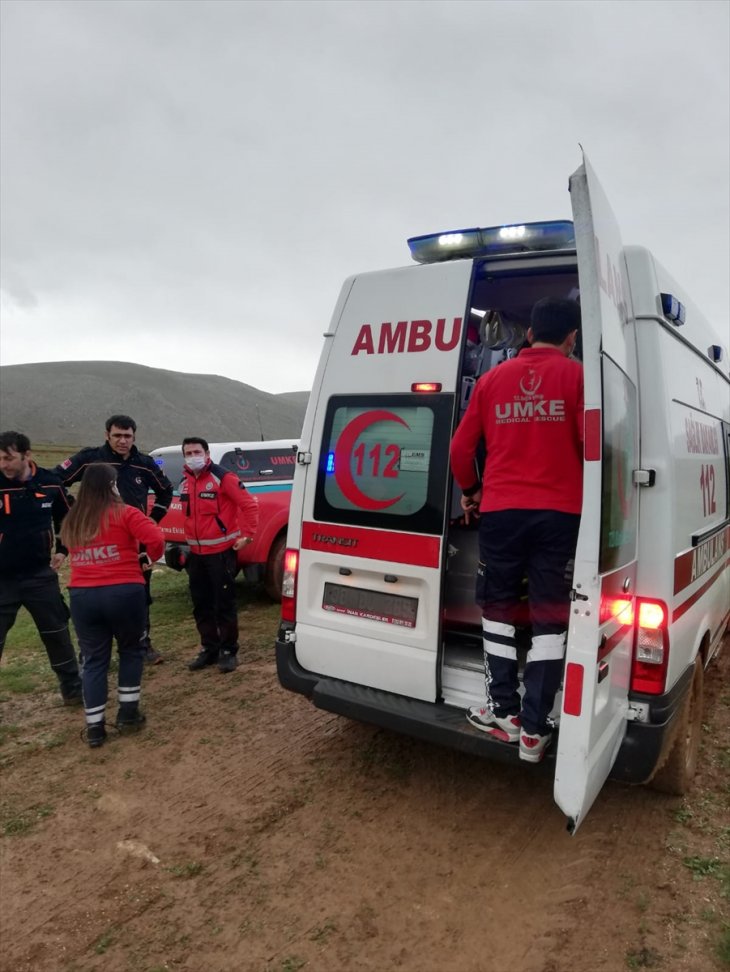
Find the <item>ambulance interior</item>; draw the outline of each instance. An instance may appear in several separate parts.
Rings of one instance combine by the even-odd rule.
[[[575,264],[548,268],[546,259],[542,266],[519,269],[502,269],[497,261],[486,262],[476,269],[470,300],[470,309],[459,384],[459,422],[466,410],[474,385],[480,376],[518,354],[526,346],[532,306],[543,297],[556,297],[579,300],[578,274]],[[484,673],[480,607],[475,603],[476,568],[479,560],[478,539],[478,519],[467,523],[460,505],[461,491],[453,480],[447,538],[447,555],[443,607],[441,694],[446,703],[462,707],[483,702],[485,698]],[[518,655],[522,671],[531,635],[525,609],[525,625],[518,628]],[[574,356],[580,357],[580,335]],[[527,583],[525,579],[523,599],[526,607]],[[524,476],[531,475],[527,465]],[[555,710],[559,712],[560,695]]]

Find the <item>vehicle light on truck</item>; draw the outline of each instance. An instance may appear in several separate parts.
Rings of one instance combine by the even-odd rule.
[[[631,678],[631,691],[639,693],[660,694],[664,691],[669,651],[669,646],[667,624],[668,612],[665,604],[660,601],[638,599],[638,621],[636,626]]]
[[[485,228],[473,228],[413,237],[407,240],[413,260],[420,263],[429,263],[483,256],[553,250],[572,249],[576,246],[573,223],[569,221],[548,221],[543,222],[509,225]]]
[[[281,620],[293,622],[296,620],[296,598],[298,563],[298,550],[289,547],[285,552],[284,558],[281,599]]]

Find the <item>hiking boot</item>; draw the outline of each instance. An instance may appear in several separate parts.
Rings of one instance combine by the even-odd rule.
[[[205,649],[201,649],[196,658],[188,664],[188,669],[192,671],[199,670],[217,663],[218,659],[217,653],[212,653]]]
[[[146,716],[139,710],[138,703],[134,702],[130,703],[120,703],[115,723],[116,727],[121,734],[136,732],[146,723]]]
[[[503,717],[497,717],[489,708],[475,707],[470,707],[467,712],[467,720],[476,728],[486,733],[497,740],[513,744],[519,740],[521,727],[519,715],[511,715]]]
[[[83,698],[81,686],[80,687],[66,690],[61,688],[62,702],[63,706],[77,706],[83,704]]]
[[[107,738],[107,734],[104,721],[97,723],[86,725],[85,736],[86,740],[90,748],[97,748],[103,745]]]
[[[538,763],[542,761],[546,750],[550,744],[552,737],[551,732],[545,735],[531,734],[523,731],[520,735],[519,740],[519,755],[520,759],[531,763]]]
[[[164,662],[164,658],[160,653],[150,646],[145,650],[144,660],[147,665],[156,665]]]
[[[223,673],[226,673],[234,671],[238,665],[237,655],[233,652],[225,651],[220,653],[220,656],[218,662],[218,670]]]

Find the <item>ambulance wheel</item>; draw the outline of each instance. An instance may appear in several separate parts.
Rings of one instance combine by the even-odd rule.
[[[703,662],[699,653],[695,661],[694,672],[689,692],[682,707],[676,734],[665,761],[659,768],[650,782],[650,786],[657,791],[674,795],[682,795],[686,793],[696,772],[701,738],[703,709]]]
[[[265,568],[264,581],[264,588],[267,594],[275,602],[281,602],[284,559],[284,555],[286,547],[286,535],[281,535],[275,539],[271,547]]]

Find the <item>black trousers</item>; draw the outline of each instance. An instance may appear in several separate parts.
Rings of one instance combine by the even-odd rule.
[[[235,551],[229,549],[220,553],[204,555],[190,553],[186,565],[188,573],[194,616],[201,641],[201,647],[213,657],[223,651],[235,654],[238,650],[238,626],[235,589],[236,557]]]
[[[549,732],[548,718],[562,677],[574,563],[580,516],[551,510],[505,510],[482,514],[479,527],[480,561],[477,598],[483,609],[483,637],[488,707],[501,717],[520,714],[522,725],[529,734]],[[524,695],[520,701],[515,628],[528,623],[532,626],[532,645],[528,652],[523,678]],[[527,581],[527,611],[522,597],[524,577]]]
[[[82,662],[83,696],[87,724],[103,722],[108,691],[107,676],[112,654],[112,641],[116,639],[119,656],[118,679],[118,697],[120,703],[139,701],[144,660],[144,647],[142,641],[145,624],[146,600],[143,584],[120,584],[97,587],[70,589],[71,613],[78,640]]]
[[[0,575],[0,658],[3,651],[7,634],[14,624],[20,607],[25,607],[31,615],[47,653],[51,667],[59,680],[61,691],[64,696],[77,694],[81,686],[78,666],[68,627],[69,612],[61,593],[57,574],[49,565],[30,573],[17,576]]]

